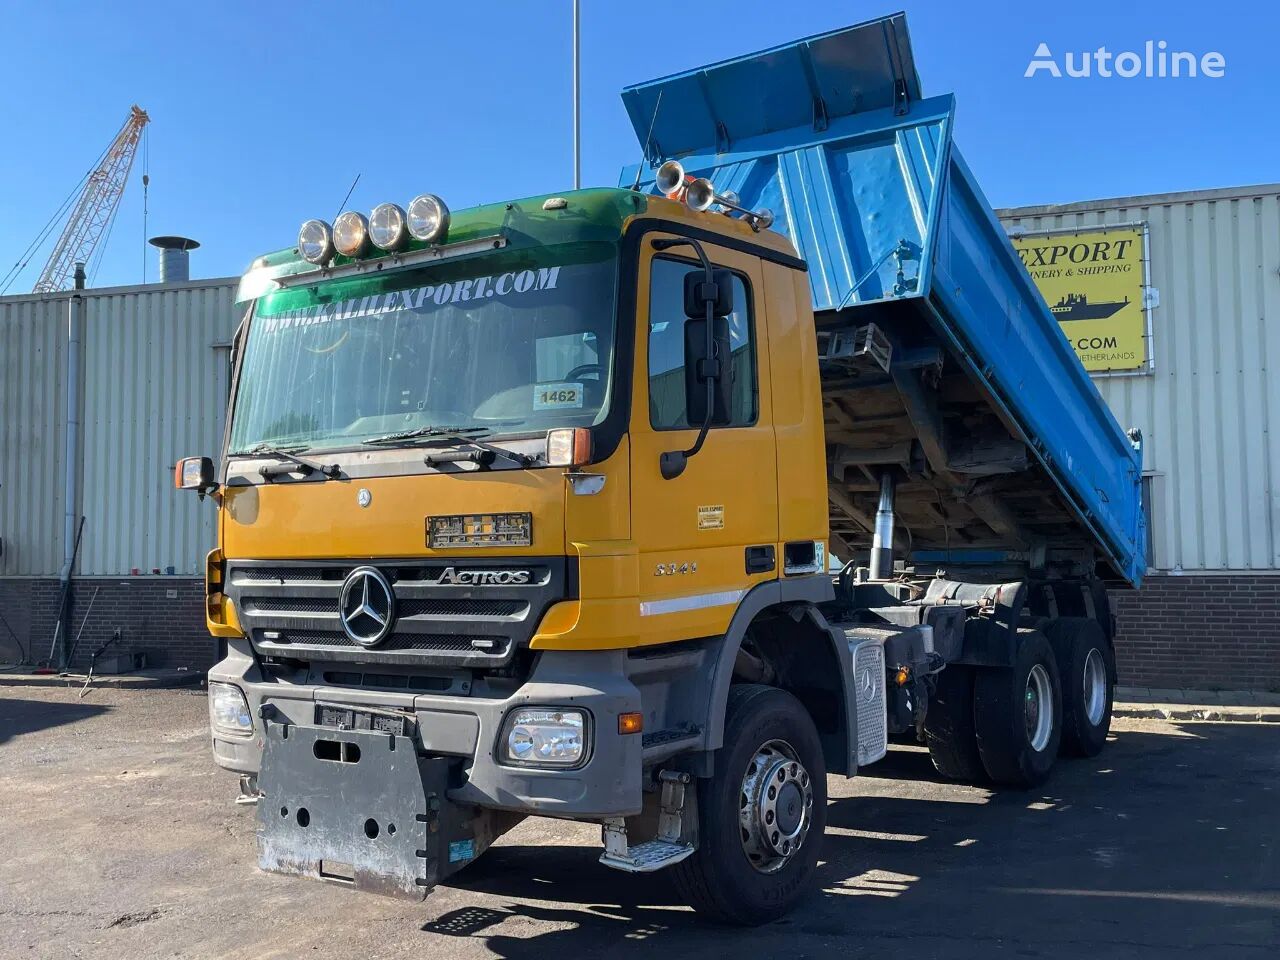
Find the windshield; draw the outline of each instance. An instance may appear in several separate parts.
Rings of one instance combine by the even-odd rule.
[[[237,390],[229,447],[232,454],[249,452],[261,444],[310,449],[353,447],[387,434],[432,427],[454,430],[482,430],[497,436],[536,433],[563,426],[589,426],[601,421],[607,412],[612,364],[616,246],[608,243],[581,243],[494,254],[402,273],[396,278],[357,280],[271,294],[258,303],[248,334]]]

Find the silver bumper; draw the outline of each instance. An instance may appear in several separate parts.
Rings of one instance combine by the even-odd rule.
[[[463,783],[448,792],[450,801],[523,813],[581,819],[634,815],[641,810],[642,741],[638,735],[618,735],[617,714],[641,710],[641,694],[626,676],[625,651],[544,652],[527,682],[506,697],[385,692],[314,684],[290,684],[263,680],[244,642],[231,642],[225,659],[210,670],[209,680],[235,684],[245,692],[253,717],[258,718],[264,703],[277,722],[313,727],[318,703],[411,712],[416,721],[417,749],[427,756],[458,759]],[[589,716],[588,761],[573,770],[544,770],[500,764],[497,759],[497,740],[508,711],[527,704],[583,708]],[[255,731],[250,739],[212,735],[214,760],[229,771],[258,774],[264,749],[263,720],[255,719]]]

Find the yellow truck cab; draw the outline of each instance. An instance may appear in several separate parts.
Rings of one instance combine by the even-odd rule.
[[[216,501],[219,545],[207,558],[207,622],[226,655],[209,673],[213,756],[257,806],[261,867],[417,898],[531,813],[600,823],[604,864],[631,873],[672,867],[678,888],[699,911],[737,923],[760,923],[788,911],[811,884],[826,816],[826,779],[883,758],[891,733],[919,736],[944,774],[1026,785],[1046,777],[1060,749],[1096,753],[1106,736],[1114,671],[1104,579],[1132,582],[1127,553],[1141,547],[1135,451],[1091,390],[949,143],[950,103],[921,102],[908,55],[885,97],[824,105],[823,130],[758,133],[762,140],[666,163],[657,146],[629,186],[558,193],[452,212],[436,194],[303,225],[297,246],[256,259],[243,279],[231,403],[222,457],[180,461],[176,482]],[[776,157],[780,139],[823,154],[838,228],[872,223],[892,240],[870,273],[831,282],[830,257],[815,257],[813,184]],[[966,329],[977,315],[955,300],[964,253],[986,246],[993,267],[965,285],[1024,317],[1016,331],[988,308],[983,321],[1025,352],[1058,403],[1077,404],[1075,426],[1035,419],[1053,404],[1007,386],[1016,370],[976,353]],[[698,83],[738,85],[744,67],[779,78],[787,49],[819,51],[809,69],[856,71],[888,38],[909,54],[899,16],[701,71]],[[637,128],[674,144],[681,134],[678,89],[653,123],[641,87],[627,91]],[[755,201],[784,185],[780,218],[689,173],[733,162],[738,190]],[[1078,470],[1094,470],[1108,508],[1086,502]],[[882,190],[852,177],[869,144]],[[1119,511],[1134,510],[1130,542],[1116,546]],[[901,139],[885,174],[882,129]]]

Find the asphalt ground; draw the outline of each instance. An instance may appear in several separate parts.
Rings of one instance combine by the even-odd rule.
[[[0,684],[0,958],[449,958],[814,957],[1232,958],[1280,957],[1280,728],[1264,723],[1200,723],[1120,717],[1108,747],[1097,760],[1063,760],[1046,787],[1030,792],[1000,792],[939,782],[919,748],[902,748],[855,780],[834,779],[818,891],[785,920],[749,931],[707,925],[679,903],[663,874],[634,878],[598,866],[598,827],[530,819],[419,905],[256,870],[254,808],[234,806],[235,778],[215,767],[208,754],[205,698],[200,691],[91,689],[82,700],[75,689]]]

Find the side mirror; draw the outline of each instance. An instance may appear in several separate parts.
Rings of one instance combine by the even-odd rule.
[[[713,356],[706,356],[706,319],[687,319],[684,326],[685,392],[687,419],[690,426],[698,426],[708,421],[707,400],[707,381],[714,378],[713,405],[710,418],[710,425],[719,426],[731,423],[732,390],[733,382],[731,360],[731,345],[727,318],[718,316],[714,321],[712,342]]]
[[[717,317],[726,317],[734,311],[732,273],[726,269],[713,270],[713,284],[707,284],[705,270],[697,269],[686,273],[684,277],[684,309],[686,317],[690,319],[705,319],[707,300],[713,301],[713,315]]]
[[[190,457],[178,460],[174,470],[174,487],[183,490],[194,490],[202,500],[211,491],[218,487],[215,477],[214,463],[210,457]]]

